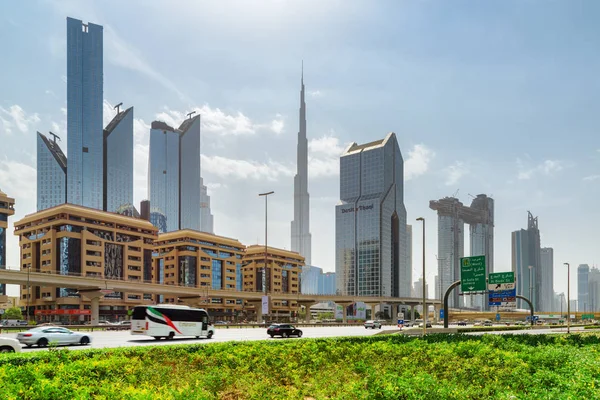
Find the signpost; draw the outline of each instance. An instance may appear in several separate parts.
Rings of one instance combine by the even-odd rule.
[[[443,319],[444,317],[444,309],[440,309],[440,319]]]
[[[590,320],[595,318],[594,314],[582,314],[581,319],[583,320],[590,319]]]
[[[490,307],[497,307],[497,311],[511,311],[516,309],[516,289],[514,276],[514,272],[503,272],[499,273],[490,273],[488,279],[488,286],[489,296],[488,303]]]
[[[471,257],[465,257],[460,259],[461,263],[461,289],[462,293],[483,292],[486,290],[486,269],[485,256],[475,256]]]

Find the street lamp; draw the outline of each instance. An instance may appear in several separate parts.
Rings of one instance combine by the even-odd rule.
[[[568,281],[567,300],[567,332],[569,335],[570,331],[570,264],[568,263],[564,263],[564,265],[566,265],[568,269]]]
[[[532,279],[532,272],[533,266],[531,265],[529,265],[529,298],[533,305],[533,302],[534,304],[532,294],[533,290]]]
[[[427,316],[426,293],[425,264],[426,266],[425,259],[425,220],[423,217],[419,217],[416,221],[422,221],[423,225],[423,245],[422,243],[423,251],[423,256],[422,260],[423,266],[423,283],[422,287],[423,293],[423,315],[424,313],[423,322],[423,335],[427,334],[426,333]]]
[[[263,279],[265,283],[263,286],[264,293],[267,294],[268,292],[266,275],[267,273],[267,263],[268,259],[267,255],[268,253],[267,238],[268,234],[267,221],[268,211],[267,204],[267,200],[269,195],[274,194],[274,191],[264,193],[260,193],[259,196],[264,196],[265,200],[265,251],[264,260]]]

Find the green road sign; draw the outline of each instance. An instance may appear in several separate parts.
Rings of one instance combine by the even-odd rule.
[[[514,283],[515,282],[514,273],[515,272],[502,272],[498,273],[490,273],[488,277],[488,282],[489,284],[493,284]]]
[[[472,257],[460,258],[461,266],[461,290],[463,293],[484,291],[487,289],[486,284],[486,271],[485,256],[476,256]]]
[[[582,314],[582,319],[594,319],[594,314]]]

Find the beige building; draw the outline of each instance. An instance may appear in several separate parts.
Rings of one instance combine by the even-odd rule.
[[[15,200],[9,197],[4,193],[0,189],[0,268],[5,269],[7,265],[6,256],[6,234],[8,226],[8,217],[14,215],[14,208]],[[5,295],[6,293],[5,284],[0,283],[0,296]]]
[[[300,293],[300,278],[305,259],[299,253],[268,247],[266,257],[265,256],[265,247],[258,245],[247,246],[243,261],[243,290],[248,291],[261,291],[266,294],[275,293],[287,293],[296,294]],[[268,319],[275,320],[294,317],[298,307],[295,301],[279,301],[270,301]],[[266,272],[265,269],[265,260],[266,258]]]
[[[119,279],[140,282],[153,282],[152,253],[158,230],[148,221],[70,204],[64,204],[26,216],[15,224],[15,235],[19,236],[21,251],[21,270],[68,275],[101,277],[107,279]],[[76,323],[92,313],[90,302],[79,296],[76,289],[22,285],[21,292],[22,299],[29,307],[30,318],[34,312],[37,321],[56,321]],[[153,302],[153,296],[142,293],[107,292],[100,304],[100,319],[124,319],[130,306]]]

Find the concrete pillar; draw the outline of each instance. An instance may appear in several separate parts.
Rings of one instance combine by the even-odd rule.
[[[262,305],[262,303],[255,303],[255,307],[257,318],[257,323],[261,324],[263,320]]]
[[[100,297],[94,297],[92,298],[91,299],[91,325],[97,325],[99,322],[99,307]]]
[[[415,319],[414,316],[415,318],[414,312],[415,308],[414,304],[412,305],[410,305],[411,315],[411,327],[414,323]]]
[[[307,304],[305,307],[306,314],[305,315],[305,323],[309,324],[311,320],[311,316],[310,305]]]

